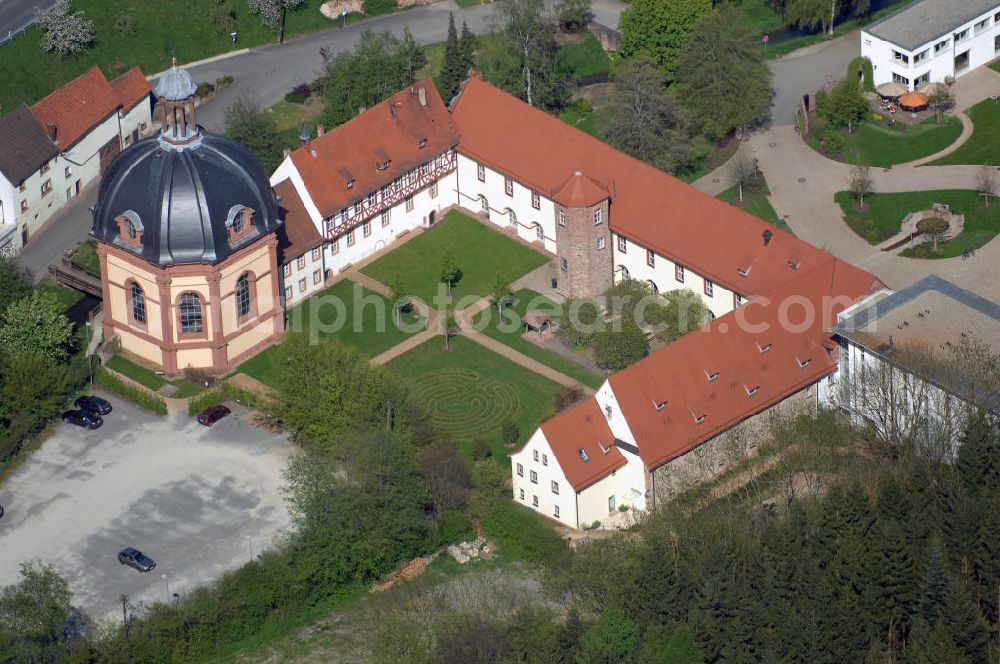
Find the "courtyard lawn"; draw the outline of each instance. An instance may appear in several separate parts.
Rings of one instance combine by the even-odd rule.
[[[468,296],[480,297],[487,295],[492,288],[497,274],[502,272],[512,281],[545,264],[549,259],[538,252],[515,241],[456,210],[451,210],[443,221],[370,264],[362,268],[361,272],[390,287],[398,275],[410,294],[431,305],[439,287],[444,288],[440,278],[442,259],[448,251],[454,257],[461,272],[460,278],[452,287],[453,302]]]
[[[770,191],[765,178],[760,174],[757,179],[743,185],[743,202],[739,201],[739,187],[735,186],[721,193],[717,197],[783,230],[791,232],[784,220],[779,217],[768,200]]]
[[[937,253],[926,256],[924,250],[913,252],[908,249],[901,255],[912,255],[931,258],[945,258],[958,256],[969,250],[977,249],[993,239],[1000,231],[1000,206],[995,201],[991,208],[984,208],[977,192],[968,190],[939,190],[920,192],[884,193],[871,194],[868,199],[868,208],[865,212],[854,211],[851,192],[838,192],[835,199],[844,212],[846,223],[857,233],[874,245],[882,242],[898,233],[903,219],[908,213],[929,209],[935,202],[949,205],[954,213],[965,214],[965,226],[961,235],[954,239],[941,243]]]
[[[541,347],[522,338],[524,327],[521,323],[512,332],[499,329],[498,311],[495,306],[482,312],[476,317],[474,324],[482,333],[507,345],[521,353],[546,365],[588,386],[596,389],[604,382],[604,376],[588,369],[554,351]],[[516,313],[516,320],[520,323],[529,305],[533,308],[548,312],[558,312],[558,304],[530,289],[523,289],[516,292],[514,305],[506,308],[504,315],[506,320],[509,312]]]
[[[935,161],[931,165],[971,165],[984,164],[996,166],[1000,165],[1000,102],[988,99],[965,111],[974,124],[974,131],[967,141],[953,153]]]
[[[870,121],[862,122],[852,133],[841,132],[843,140],[842,161],[882,168],[886,168],[932,155],[946,148],[957,140],[962,130],[961,121],[950,115],[938,126],[933,117],[915,126],[908,126],[898,122],[891,126]],[[808,142],[814,149],[818,149],[818,144],[813,135]]]
[[[553,414],[553,398],[562,388],[557,384],[519,366],[464,337],[458,336],[451,339],[451,351],[444,351],[444,337],[438,336],[386,364],[386,368],[411,384],[416,398],[426,407],[437,430],[452,437],[462,450],[471,455],[476,440],[486,441],[498,463],[509,464],[507,454],[510,450],[502,443],[501,430],[505,423],[513,421],[519,429],[518,445],[526,441],[541,422]]]
[[[332,286],[300,303],[288,312],[288,331],[301,331],[319,338],[332,338],[359,351],[365,358],[371,358],[400,343],[410,336],[424,329],[423,319],[414,312],[403,312],[402,320],[408,332],[394,326],[391,305],[387,298],[347,279],[343,279]],[[274,385],[275,370],[280,367],[278,346],[272,346],[243,363],[235,372],[247,374],[269,385]]]
[[[138,64],[148,76],[169,68],[172,54],[176,53],[179,62],[186,63],[229,51],[276,42],[276,33],[248,11],[246,2],[239,0],[223,0],[201,5],[193,11],[191,0],[162,0],[125,4],[103,0],[73,0],[72,11],[82,11],[94,24],[94,45],[77,56],[63,58],[40,50],[41,29],[33,28],[0,48],[0,102],[5,110],[11,110],[21,103],[33,103],[94,65],[99,65],[107,77],[112,78]],[[310,31],[342,25],[340,21],[330,21],[319,12],[320,0],[306,0],[301,8],[287,11],[286,37]],[[116,22],[126,26],[129,15],[135,23],[133,29],[116,30]],[[234,31],[239,33],[238,43],[233,45],[229,36]],[[227,11],[235,14],[234,23],[228,24]]]

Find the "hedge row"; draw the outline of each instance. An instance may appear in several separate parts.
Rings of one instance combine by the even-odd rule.
[[[189,414],[194,416],[210,406],[217,404],[227,399],[234,399],[249,408],[256,408],[260,403],[260,397],[253,392],[241,388],[229,382],[223,382],[218,387],[191,398],[189,402]]]
[[[96,382],[109,390],[141,407],[164,417],[167,413],[166,403],[162,397],[144,388],[134,386],[111,374],[105,367],[101,366],[96,369],[94,377]]]

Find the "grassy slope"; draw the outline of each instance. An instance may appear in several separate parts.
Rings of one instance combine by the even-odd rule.
[[[845,135],[844,153],[850,163],[859,163],[882,168],[932,155],[954,143],[962,132],[961,122],[956,117],[948,117],[942,125],[938,126],[933,118],[911,128],[898,122],[891,128],[884,125],[867,122],[862,123],[853,134]]]
[[[388,299],[363,287],[359,284],[345,279],[294,307],[288,314],[289,330],[314,333],[320,337],[334,338],[346,345],[355,348],[365,357],[373,357],[399,343],[415,332],[403,332],[392,323],[392,312]],[[279,347],[273,346],[258,354],[241,365],[236,371],[246,373],[268,384],[273,384],[275,370],[280,360]],[[403,323],[418,330],[423,328],[419,316],[409,313],[403,315]]]
[[[951,154],[937,160],[929,165],[965,165],[986,164],[996,166],[1000,165],[1000,101],[986,100],[970,108],[967,113],[974,125],[974,130],[968,141]]]
[[[545,256],[489,228],[464,214],[452,210],[442,222],[362,269],[363,273],[387,285],[391,285],[398,275],[412,294],[430,304],[440,285],[439,275],[444,254],[450,251],[462,272],[461,278],[452,288],[453,300],[468,296],[484,296],[490,292],[497,272],[504,272],[509,279],[513,280],[542,265],[548,260]]]
[[[1000,207],[995,205],[988,209],[983,207],[976,192],[967,190],[938,190],[934,191],[894,193],[877,193],[870,196],[868,210],[862,212],[854,211],[850,192],[837,192],[836,200],[843,210],[848,225],[872,244],[878,244],[899,232],[900,224],[904,217],[911,212],[928,209],[935,203],[949,204],[953,211],[965,215],[965,229],[958,238],[940,244],[935,258],[943,258],[961,255],[966,250],[980,247],[1000,233]],[[875,234],[870,239],[867,233],[876,228],[878,240],[874,242]]]
[[[413,381],[417,386],[416,395],[419,399],[429,391],[420,389],[420,379],[437,370],[466,369],[476,372],[489,381],[501,383],[515,394],[519,403],[519,413],[514,420],[520,432],[519,444],[524,442],[541,422],[552,415],[552,399],[561,389],[559,385],[515,364],[468,339],[458,336],[451,340],[452,351],[445,352],[443,337],[436,337],[388,363],[386,368],[408,381]],[[448,409],[450,417],[460,417],[464,409],[473,417],[483,413],[482,401],[490,402],[492,398],[488,384],[483,390],[473,389],[435,401],[437,408]],[[509,463],[506,455],[508,451],[504,446],[498,429],[490,433],[485,433],[481,436],[489,445],[495,459],[505,464]],[[464,451],[470,452],[473,440],[460,439],[456,441]],[[436,414],[431,406],[433,421]]]
[[[476,328],[481,329],[482,333],[505,344],[527,356],[577,380],[583,384],[595,388],[599,387],[604,382],[604,377],[587,369],[549,349],[542,348],[522,338],[523,325],[518,325],[514,331],[504,331],[498,329],[497,308],[492,308],[478,315],[475,321]],[[505,312],[512,310],[517,314],[517,320],[521,321],[530,303],[534,308],[549,312],[556,312],[558,305],[534,291],[523,288],[515,293],[516,300],[513,307],[509,307]],[[486,315],[490,317],[488,323],[483,323]]]

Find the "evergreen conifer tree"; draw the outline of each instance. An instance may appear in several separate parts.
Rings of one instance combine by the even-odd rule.
[[[460,36],[458,42],[458,50],[462,67],[460,83],[468,73],[469,69],[473,67],[474,63],[474,50],[475,46],[474,41],[475,38],[465,21],[463,21]]]
[[[988,662],[988,644],[986,627],[982,618],[978,612],[963,581],[956,575],[951,578],[942,618],[951,640],[970,662],[977,664]]]
[[[924,573],[917,613],[924,620],[930,625],[934,625],[941,615],[947,597],[949,586],[949,574],[939,544],[935,543],[932,547]]]
[[[440,77],[442,90],[444,94],[444,100],[446,104],[458,93],[459,86],[464,77],[457,33],[453,13],[450,12],[441,73]]]

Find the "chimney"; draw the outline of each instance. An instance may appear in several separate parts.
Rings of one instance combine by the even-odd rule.
[[[300,141],[301,146],[308,146],[310,139],[309,131],[306,124],[303,124],[299,135]]]
[[[322,136],[325,135],[325,129],[324,125],[318,123],[317,128],[317,138]]]
[[[418,96],[421,107],[426,107],[427,105],[426,91],[424,87],[418,87]]]
[[[53,123],[49,122],[51,123],[47,123],[47,129],[48,135],[50,139],[53,143],[57,143],[57,126]]]
[[[773,235],[772,231],[768,230],[764,230],[762,234],[765,248],[769,243]]]

